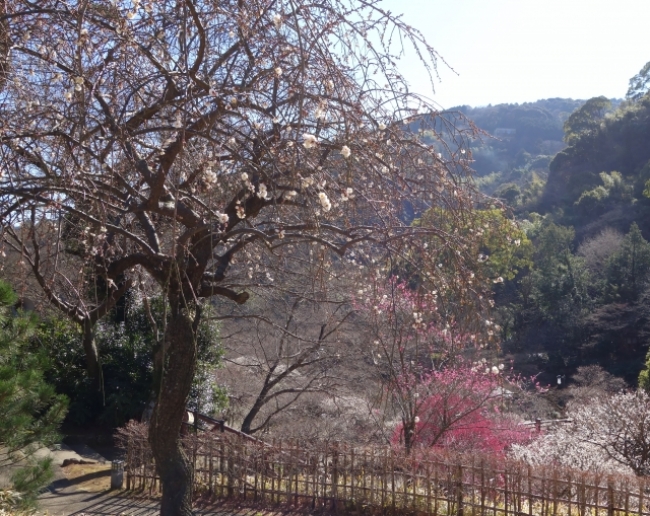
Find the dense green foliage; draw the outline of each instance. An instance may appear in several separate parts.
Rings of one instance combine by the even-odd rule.
[[[8,284],[0,281],[0,447],[9,453],[7,462],[20,462],[21,466],[12,477],[14,488],[21,493],[24,502],[29,503],[34,500],[38,490],[52,478],[51,458],[36,458],[34,454],[38,448],[56,443],[59,438],[57,430],[66,413],[67,403],[66,397],[56,393],[54,387],[45,381],[44,372],[48,366],[47,358],[42,348],[34,347],[31,338],[36,328],[35,319],[15,312],[12,307],[16,301],[16,297]],[[7,465],[0,461],[0,466]]]
[[[161,334],[163,322],[163,307],[161,301],[155,300],[151,305],[152,322],[143,304],[128,303],[129,307],[122,322],[110,317],[99,323],[96,334],[104,380],[104,393],[92,388],[92,380],[87,376],[85,357],[81,343],[81,333],[78,326],[61,319],[51,319],[42,324],[39,331],[39,340],[48,351],[51,361],[48,376],[58,391],[67,395],[71,400],[68,420],[77,425],[97,423],[114,427],[120,426],[130,419],[140,417],[147,404],[154,397],[153,358],[158,346],[157,334]],[[218,329],[214,323],[204,322],[199,329],[198,347],[199,363],[189,403],[203,412],[208,412],[223,406],[225,399],[224,391],[215,384],[214,370],[219,367],[222,351],[218,343]]]
[[[497,294],[497,306],[501,315],[505,350],[515,354],[520,367],[527,367],[529,371],[540,370],[551,380],[553,375],[570,373],[581,365],[597,363],[633,384],[642,365],[650,334],[650,312],[647,301],[650,296],[648,281],[650,277],[650,244],[643,237],[637,225],[633,223],[626,236],[605,232],[585,241],[575,248],[575,229],[555,224],[547,217],[530,224],[529,231],[535,246],[534,266],[515,280],[506,284]]]
[[[613,111],[609,100],[603,97],[592,98],[572,113],[564,122],[564,139],[569,145],[554,156],[549,165],[549,172],[542,196],[535,202],[524,205],[511,182],[496,186],[501,198],[514,207],[535,247],[533,266],[498,290],[496,301],[503,322],[505,350],[514,354],[518,367],[534,372],[541,370],[550,382],[556,374],[569,374],[581,365],[597,363],[634,384],[644,363],[650,336],[650,245],[644,235],[650,236],[650,202],[643,193],[650,176],[650,96],[631,95]],[[641,385],[650,385],[647,370],[639,379]],[[638,77],[636,92],[644,87]]]

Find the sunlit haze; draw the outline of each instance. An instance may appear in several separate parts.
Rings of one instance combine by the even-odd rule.
[[[627,90],[628,81],[650,58],[647,24],[650,14],[650,0],[490,0],[387,0],[380,5],[396,14],[404,13],[403,20],[420,30],[458,76],[440,61],[438,68],[440,79],[435,81],[435,93],[432,98],[444,108],[462,104],[477,106],[491,104],[533,101],[544,98],[559,97],[582,99],[603,95],[612,98],[623,98]],[[431,97],[431,88],[411,49],[398,65],[414,90]]]

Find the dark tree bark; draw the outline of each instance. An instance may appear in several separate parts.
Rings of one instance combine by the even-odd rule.
[[[85,352],[87,373],[89,377],[98,390],[102,390],[102,375],[98,349],[95,339],[95,328],[96,324],[88,318],[83,320],[82,327],[82,344]]]
[[[181,445],[180,432],[185,412],[186,401],[190,391],[196,364],[195,328],[201,315],[199,311],[193,320],[186,307],[180,308],[177,301],[177,307],[172,306],[171,313],[164,336],[164,363],[174,364],[173,371],[167,367],[163,368],[160,387],[149,429],[149,439],[163,488],[161,504],[161,516],[188,516],[192,514],[192,499],[193,477],[191,464]]]

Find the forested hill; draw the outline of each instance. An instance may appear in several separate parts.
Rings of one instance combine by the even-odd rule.
[[[647,182],[650,178],[650,97],[646,95],[641,99],[624,103],[618,109],[611,111],[606,99],[601,97],[590,100],[572,115],[573,124],[568,124],[565,138],[570,145],[554,157],[549,166],[550,174],[538,210],[542,212],[552,212],[563,211],[562,222],[574,225],[579,236],[585,237],[598,232],[605,227],[612,226],[625,231],[634,220],[638,223],[646,237],[650,237],[650,221],[648,217],[648,202],[644,192]]]
[[[520,370],[543,371],[548,381],[561,374],[569,376],[579,365],[598,364],[634,385],[643,366],[650,339],[650,197],[650,94],[615,103],[601,96],[583,102],[569,117],[556,110],[556,121],[563,120],[563,148],[553,155],[533,154],[543,152],[541,146],[551,141],[560,144],[561,140],[543,140],[541,134],[554,134],[541,122],[537,140],[522,138],[520,146],[515,145],[517,135],[498,143],[487,141],[475,149],[478,182],[484,189],[510,204],[534,245],[534,260],[529,270],[521,273],[514,280],[495,287],[497,306],[502,322],[504,349],[513,354]],[[486,175],[481,156],[487,147],[500,150],[500,156],[515,156],[513,166]],[[480,127],[481,111],[467,110]],[[543,169],[542,155],[549,167]]]
[[[527,203],[541,194],[541,188],[548,175],[548,166],[553,156],[565,147],[563,125],[571,113],[583,105],[585,101],[581,100],[555,98],[520,104],[502,104],[491,106],[474,108],[467,106],[454,107],[451,111],[459,111],[490,135],[471,143],[473,163],[478,185],[487,194],[495,194],[506,199],[510,204]]]

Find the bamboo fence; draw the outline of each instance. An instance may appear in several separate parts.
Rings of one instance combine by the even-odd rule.
[[[216,497],[235,497],[270,503],[284,503],[336,510],[380,510],[384,512],[463,516],[478,515],[507,516],[595,516],[650,515],[650,486],[643,477],[609,476],[548,467],[541,468],[515,462],[458,455],[413,453],[409,456],[391,448],[360,448],[337,442],[276,441],[271,443],[256,442],[222,434],[200,434],[184,438],[187,452],[194,466],[195,493]],[[156,492],[161,488],[146,438],[130,434],[122,439],[126,454],[125,468],[127,489]]]

